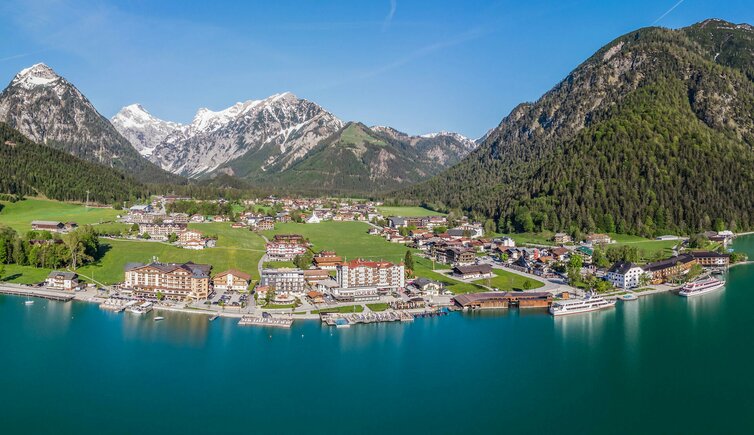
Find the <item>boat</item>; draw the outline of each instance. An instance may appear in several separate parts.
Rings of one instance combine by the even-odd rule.
[[[724,280],[720,280],[713,277],[699,280],[685,284],[678,293],[681,296],[686,297],[695,296],[707,293],[723,288],[726,282]]]
[[[637,298],[639,297],[632,293],[625,293],[627,294],[620,295],[618,298],[623,301],[633,301],[639,299]]]
[[[563,300],[557,301],[550,306],[549,311],[553,316],[558,316],[590,312],[614,307],[616,303],[616,300],[608,300],[596,295],[594,292],[589,292],[584,299]]]
[[[30,306],[28,305],[33,305],[34,303],[34,301],[32,300],[26,300],[25,303],[25,305]]]
[[[212,321],[216,320],[219,316],[219,314],[216,314],[212,316],[209,319],[209,321]]]
[[[164,320],[164,317],[160,316],[156,316],[155,318],[154,316],[154,321],[159,321]]]

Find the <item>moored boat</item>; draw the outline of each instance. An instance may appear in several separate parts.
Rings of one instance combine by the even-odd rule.
[[[155,318],[154,316],[154,321],[159,321],[164,320],[164,317],[160,316],[156,316]]]
[[[710,278],[695,281],[685,284],[678,293],[681,296],[686,297],[695,296],[707,293],[723,288],[725,285],[725,281],[717,279],[713,277],[708,277]]]
[[[590,312],[614,307],[616,303],[616,300],[608,300],[591,292],[589,292],[584,299],[561,300],[555,302],[550,306],[549,311],[552,315],[557,316]]]

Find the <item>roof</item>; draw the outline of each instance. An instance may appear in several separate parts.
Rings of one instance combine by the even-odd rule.
[[[390,262],[384,261],[369,261],[362,259],[353,260],[343,263],[351,268],[358,267],[381,268],[397,266],[395,264]]]
[[[647,264],[644,268],[645,271],[652,272],[657,271],[672,267],[679,263],[684,264],[693,261],[694,257],[690,254],[683,254],[671,257],[667,259]]]
[[[550,250],[555,255],[559,256],[567,254],[570,251],[566,248],[562,247],[557,247]]]
[[[72,272],[62,271],[53,271],[49,273],[48,278],[70,279],[74,279],[78,277],[77,273]]]
[[[251,275],[236,269],[232,269],[225,271],[218,274],[214,277],[216,279],[220,277],[228,275],[232,275],[234,276],[242,279],[248,281],[251,279]]]
[[[440,285],[440,283],[436,281],[421,277],[414,280],[413,283],[416,287],[423,287],[430,284],[435,284]]]
[[[62,222],[52,221],[35,220],[30,223],[34,226],[59,226],[64,225]]]
[[[694,251],[690,254],[695,258],[721,258],[726,257],[726,258],[730,256],[729,254],[722,254],[717,252],[711,251]]]
[[[624,275],[631,269],[638,266],[631,262],[619,261],[614,263],[608,271],[608,273],[614,273]]]
[[[454,267],[454,271],[455,271],[461,274],[483,273],[485,274],[491,272],[492,268],[489,264],[476,264],[474,265],[458,266]]]
[[[593,255],[593,249],[591,249],[585,246],[579,246],[576,250],[590,256]]]
[[[212,266],[207,264],[196,264],[192,262],[182,263],[165,263],[153,262],[148,264],[138,263],[130,263],[126,264],[125,269],[126,272],[142,268],[149,267],[157,269],[164,273],[169,273],[179,269],[183,269],[192,273],[193,276],[199,278],[208,278]]]

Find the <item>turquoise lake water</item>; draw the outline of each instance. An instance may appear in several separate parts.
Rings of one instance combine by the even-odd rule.
[[[754,432],[754,310],[754,265],[731,268],[726,290],[687,300],[668,293],[619,304],[615,310],[554,319],[543,311],[454,314],[443,318],[418,319],[411,324],[364,325],[344,330],[325,328],[317,322],[299,322],[289,331],[237,326],[234,320],[219,319],[210,323],[206,317],[169,313],[161,323],[127,313],[113,314],[86,303],[60,303],[37,300],[33,306],[25,306],[22,298],[0,296],[0,433],[416,433],[746,433]],[[754,237],[738,239],[736,248],[754,255]]]

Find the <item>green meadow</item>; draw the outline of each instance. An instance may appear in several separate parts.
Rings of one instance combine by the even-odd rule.
[[[75,222],[80,225],[114,221],[121,212],[110,208],[102,208],[86,207],[80,204],[75,204],[42,199],[27,199],[13,203],[2,201],[3,208],[0,212],[0,224],[10,227],[21,233],[31,230],[31,222],[35,220],[42,220],[68,222]]]
[[[438,212],[421,207],[408,207],[386,206],[382,206],[377,208],[378,210],[384,217],[394,216],[409,217],[416,217],[440,215],[443,216],[447,214]]]

